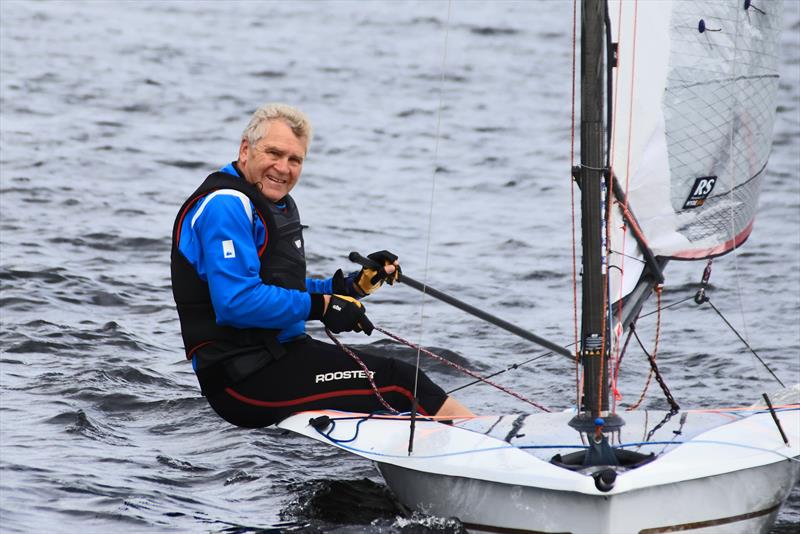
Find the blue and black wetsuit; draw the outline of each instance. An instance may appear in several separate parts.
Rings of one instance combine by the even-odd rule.
[[[247,427],[264,427],[298,411],[324,408],[365,412],[383,410],[360,366],[336,346],[314,340],[305,334],[305,321],[322,318],[323,294],[347,291],[347,285],[333,279],[307,279],[302,228],[297,207],[289,194],[277,203],[270,202],[255,187],[246,182],[233,163],[210,175],[184,204],[175,220],[171,261],[173,292],[178,310],[187,358],[191,359],[203,392],[217,413],[232,424]],[[401,412],[410,410],[415,368],[403,362],[359,352],[385,399]],[[420,411],[430,414],[437,412],[447,395],[421,372],[417,389]]]

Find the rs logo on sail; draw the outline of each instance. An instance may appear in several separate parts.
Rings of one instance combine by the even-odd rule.
[[[683,209],[695,208],[703,205],[705,201],[712,192],[717,180],[717,176],[705,176],[696,179],[692,188],[689,196],[683,205]]]
[[[352,370],[350,371],[340,371],[316,375],[315,383],[326,382],[338,380],[361,379],[367,379],[367,372],[360,370]],[[374,372],[370,370],[369,375],[370,379],[374,377]]]

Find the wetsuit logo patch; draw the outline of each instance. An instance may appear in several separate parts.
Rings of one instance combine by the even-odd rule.
[[[315,383],[334,381],[338,380],[361,379],[367,379],[367,373],[362,370],[353,370],[351,371],[340,371],[321,374],[317,374],[315,378]],[[374,377],[374,372],[370,370],[369,375],[370,378]]]
[[[223,258],[235,258],[235,252],[234,245],[232,240],[227,240],[223,241],[222,240]]]

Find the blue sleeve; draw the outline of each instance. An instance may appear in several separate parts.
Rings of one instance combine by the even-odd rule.
[[[256,327],[282,329],[307,319],[311,303],[309,293],[264,284],[259,275],[260,262],[253,233],[253,223],[241,197],[233,194],[217,194],[207,200],[192,220],[192,232],[197,239],[202,253],[199,258],[198,273],[204,274],[209,285],[210,293],[218,324],[242,328]]]
[[[318,279],[306,278],[306,283],[307,291],[310,293],[329,294],[333,294],[332,285],[332,278],[324,279]]]

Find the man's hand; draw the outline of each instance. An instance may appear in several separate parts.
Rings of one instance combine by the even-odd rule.
[[[363,267],[356,277],[354,284],[357,292],[361,293],[362,296],[370,294],[377,290],[384,282],[388,282],[391,286],[398,279],[401,272],[397,256],[386,250],[382,250],[368,255],[368,258],[383,266],[383,268],[378,270],[366,267]]]
[[[340,295],[332,295],[329,297],[326,295],[325,303],[326,307],[324,314],[321,320],[325,326],[335,333],[339,333],[348,331],[363,332],[370,336],[374,328],[371,322],[367,317],[365,313],[365,307],[358,301],[351,297]]]

